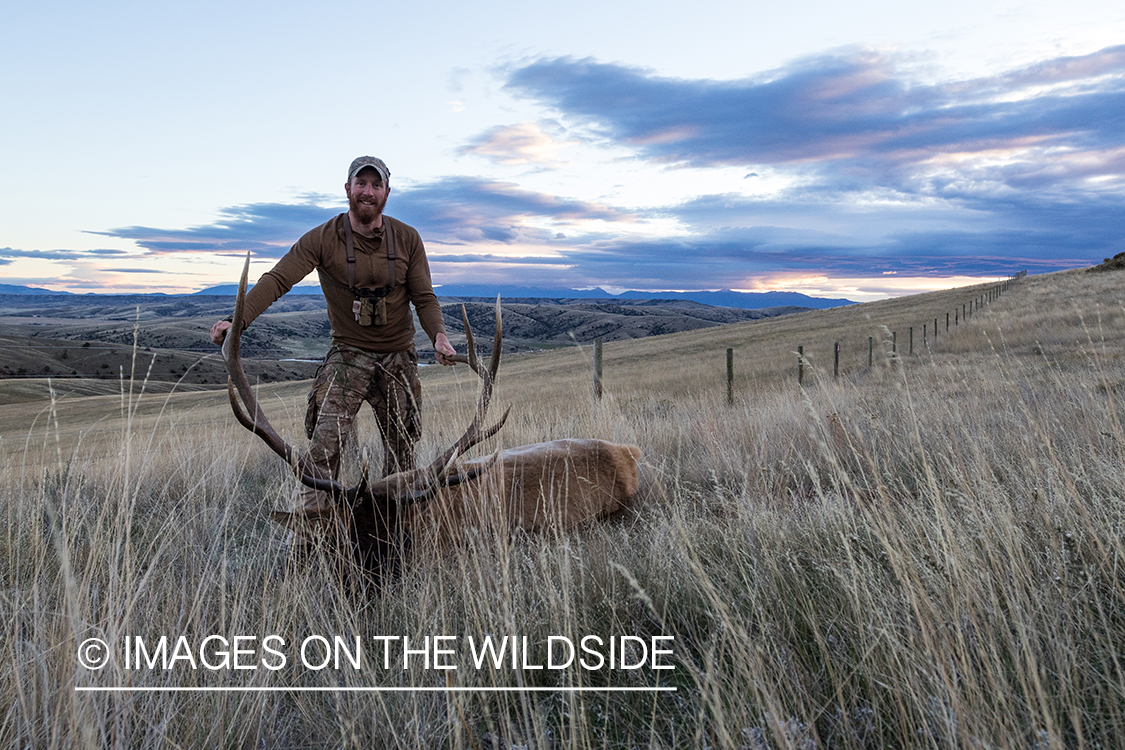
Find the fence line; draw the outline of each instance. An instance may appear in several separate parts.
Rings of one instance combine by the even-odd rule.
[[[726,348],[726,355],[727,383],[727,398],[728,404],[733,404],[734,400],[733,380],[734,380],[733,348]]]
[[[967,319],[983,305],[991,303],[1008,291],[1014,282],[1025,277],[1027,273],[1025,269],[973,298],[952,310],[952,326],[958,328],[962,319]],[[597,337],[594,341],[593,374],[593,393],[596,401],[603,397],[603,339]],[[726,369],[727,403],[734,404],[734,348],[726,348]],[[797,382],[803,388],[806,360],[803,343],[797,346]],[[842,350],[840,342],[836,341],[833,347],[833,377],[838,380],[840,373],[840,355]],[[929,320],[922,324],[922,345],[924,350],[930,350]],[[898,360],[897,343],[897,331],[890,331],[891,350],[890,361]],[[874,336],[868,336],[868,367],[873,367]],[[908,326],[909,355],[914,355],[914,326]],[[939,335],[939,316],[934,316],[932,330],[935,345]],[[945,332],[949,333],[951,324],[950,313],[945,312]]]
[[[986,290],[953,310],[953,327],[958,328],[962,318],[967,320],[974,312],[979,312],[980,308],[998,299],[1011,288],[1014,283],[1027,275],[1026,269],[1011,276],[1006,280]],[[803,370],[806,360],[803,345],[798,345],[798,386],[803,385]],[[839,377],[839,361],[841,350],[840,342],[834,343],[833,375],[834,379]],[[929,335],[929,324],[927,320],[922,327],[922,345],[924,350],[930,350]],[[890,331],[891,347],[891,361],[897,360],[897,331]],[[914,355],[914,326],[908,326],[908,355]],[[868,337],[868,367],[873,366],[873,337]],[[932,329],[934,342],[938,340],[939,318],[934,316]],[[946,311],[946,333],[950,331],[950,313]]]
[[[594,340],[594,353],[593,390],[595,400],[600,400],[603,395],[603,339],[599,337]]]

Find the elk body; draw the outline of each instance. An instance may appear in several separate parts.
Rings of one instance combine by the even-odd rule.
[[[412,541],[446,545],[461,539],[470,528],[501,534],[516,529],[537,532],[574,528],[613,515],[628,506],[638,490],[637,464],[641,454],[637,447],[596,440],[565,439],[514,447],[481,459],[458,462],[460,455],[500,431],[509,413],[487,429],[483,426],[499,364],[502,334],[499,298],[496,304],[496,330],[491,360],[487,370],[479,366],[467,318],[463,314],[469,354],[456,360],[467,363],[483,380],[476,413],[465,433],[428,466],[391,475],[369,483],[365,464],[361,484],[347,489],[309,461],[276,433],[258,406],[239,356],[242,316],[249,265],[249,256],[243,271],[233,320],[222,350],[229,374],[228,389],[233,412],[238,420],[292,466],[303,485],[327,492],[332,498],[331,508],[273,513],[273,519],[303,534],[316,527],[330,530],[326,537],[376,582],[393,573]]]
[[[502,533],[513,528],[534,532],[571,528],[613,515],[625,508],[638,491],[637,464],[641,451],[634,446],[620,445],[599,440],[561,439],[549,442],[525,445],[502,451],[493,463],[492,457],[465,462],[463,469],[486,468],[475,480],[440,492],[424,507],[412,508],[407,518],[415,537],[426,536],[444,543],[456,541],[469,527]]]

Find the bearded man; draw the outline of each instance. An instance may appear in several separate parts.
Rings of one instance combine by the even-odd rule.
[[[438,363],[452,366],[455,352],[447,337],[440,307],[435,296],[423,243],[415,229],[382,213],[390,192],[388,168],[381,159],[363,155],[351,163],[345,188],[350,210],[307,232],[247,293],[244,318],[246,326],[315,268],[327,303],[333,345],[321,365],[309,396],[305,427],[311,441],[307,455],[334,478],[338,476],[341,454],[361,404],[366,400],[373,409],[384,446],[384,475],[415,468],[415,445],[420,436],[419,403],[421,395],[410,303],[414,306],[423,329],[431,339]],[[327,508],[331,502],[325,493],[303,487],[298,504],[307,509]],[[218,320],[211,328],[211,341],[220,345],[232,323]]]

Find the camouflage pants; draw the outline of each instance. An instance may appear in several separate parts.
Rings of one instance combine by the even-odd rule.
[[[305,427],[311,442],[306,453],[316,465],[338,477],[342,452],[353,431],[354,420],[363,402],[368,402],[373,410],[384,447],[383,475],[415,468],[415,445],[420,436],[419,406],[422,388],[417,376],[418,356],[413,347],[406,351],[390,353],[369,352],[344,344],[333,345],[319,369],[310,395]],[[297,501],[298,508],[311,509],[328,506],[331,501],[326,493],[303,487]]]

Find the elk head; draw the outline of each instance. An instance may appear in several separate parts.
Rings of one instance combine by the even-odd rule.
[[[463,305],[462,312],[468,346],[468,357],[457,355],[455,360],[469,365],[481,377],[482,385],[475,415],[465,432],[427,467],[391,474],[375,482],[368,482],[366,461],[361,482],[353,487],[344,487],[278,435],[260,408],[240,360],[240,343],[250,258],[248,253],[241,278],[231,327],[223,344],[223,354],[228,372],[228,393],[233,412],[239,423],[261,438],[271,450],[286,461],[305,486],[328,493],[332,500],[332,507],[325,509],[271,513],[274,520],[302,533],[323,520],[338,533],[328,543],[335,542],[340,554],[350,558],[377,582],[392,569],[404,545],[410,544],[401,523],[406,507],[428,501],[443,488],[472,481],[490,468],[498,453],[489,461],[461,470],[455,467],[456,459],[474,446],[497,433],[506,421],[510,407],[496,424],[482,430],[499,364],[502,334],[499,296],[495,308],[495,340],[488,370],[479,367],[469,323]]]

